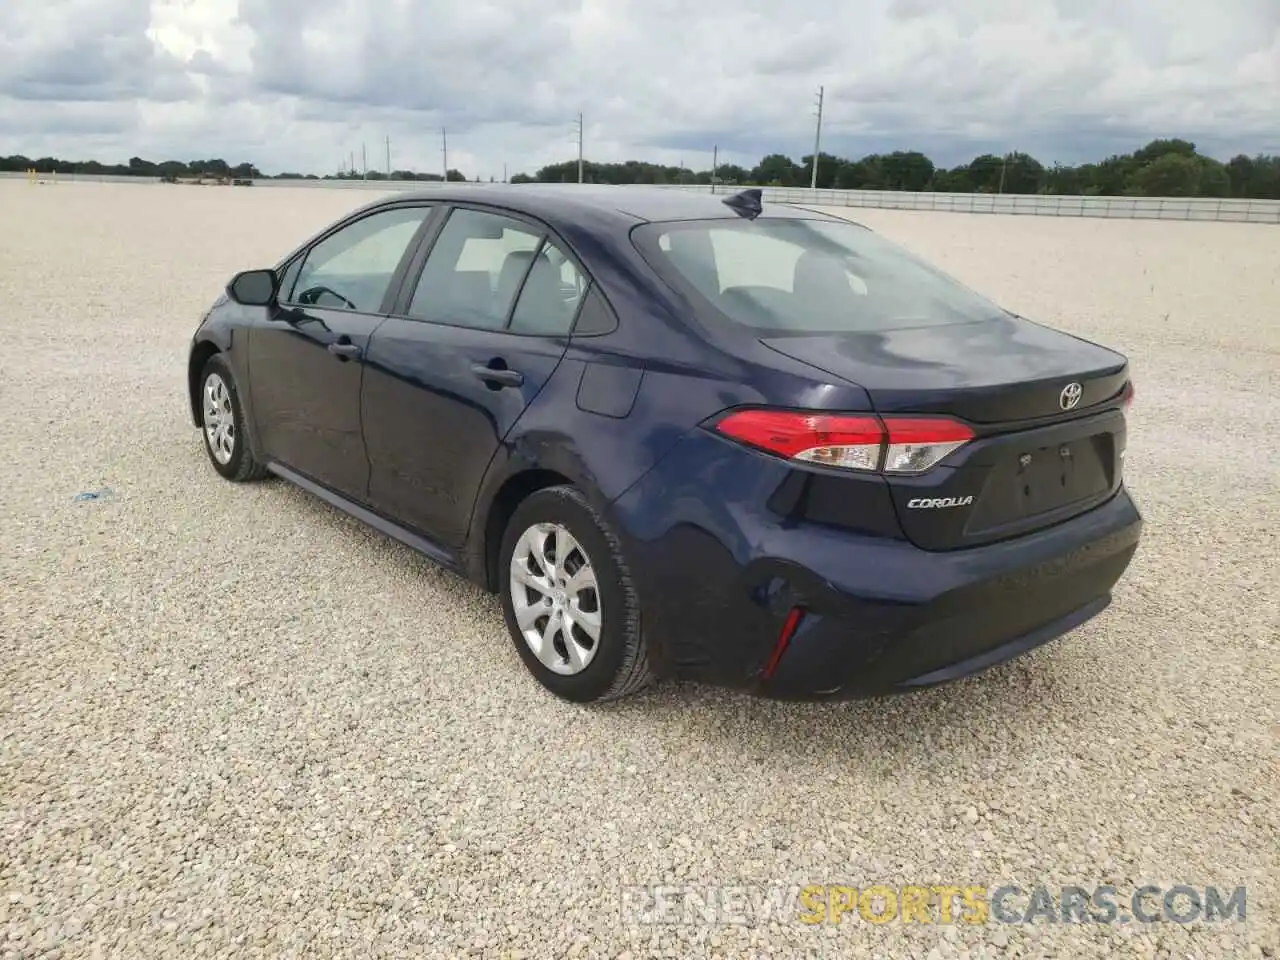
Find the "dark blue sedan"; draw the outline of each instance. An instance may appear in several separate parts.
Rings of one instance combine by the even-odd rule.
[[[659,676],[735,686],[780,698],[858,697],[918,688],[958,678],[1021,654],[1080,625],[1104,609],[1138,546],[1143,520],[1122,483],[1127,408],[1133,392],[1124,355],[1011,314],[865,227],[817,212],[763,203],[758,190],[723,196],[622,187],[528,185],[447,187],[375,201],[335,223],[270,268],[237,274],[195,332],[189,357],[190,405],[215,471],[235,482],[276,474],[500,595],[512,642],[531,673],[552,692],[573,702],[620,698]]]

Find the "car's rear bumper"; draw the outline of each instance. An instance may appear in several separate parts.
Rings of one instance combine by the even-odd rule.
[[[1087,519],[1090,526],[1103,522],[1114,529],[1030,566],[1010,568],[1002,572],[975,570],[943,591],[918,595],[877,636],[869,637],[860,629],[857,609],[830,614],[806,613],[782,652],[770,677],[759,679],[759,693],[780,698],[852,698],[902,692],[952,681],[1018,657],[1076,628],[1103,611],[1111,603],[1111,592],[1137,550],[1142,523],[1127,493],[1122,492]],[[858,606],[849,591],[874,590],[876,583],[854,583],[838,588]],[[964,563],[958,556],[924,554],[922,562]],[[1015,557],[1023,545],[1005,545]],[[1071,530],[1053,531],[1065,537]]]
[[[857,535],[817,524],[783,522],[760,506],[761,496],[787,470],[760,461],[732,470],[706,471],[680,482],[682,451],[678,450],[613,506],[635,577],[655,669],[662,675],[746,688],[776,698],[854,698],[898,692],[950,681],[1018,656],[1073,629],[1106,608],[1141,539],[1142,517],[1125,489],[1085,514],[1041,531],[986,546],[953,551],[925,551],[899,538]],[[797,607],[803,612],[797,628],[779,652],[779,639],[790,612]],[[689,462],[704,462],[714,451],[693,440]]]

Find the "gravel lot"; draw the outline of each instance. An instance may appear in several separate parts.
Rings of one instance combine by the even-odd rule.
[[[869,210],[856,214],[1019,312],[1125,349],[1137,370],[1127,475],[1149,522],[1144,544],[1109,613],[1065,640],[971,682],[888,702],[786,706],[692,686],[666,686],[610,708],[578,709],[544,695],[509,648],[497,602],[280,481],[240,487],[217,478],[188,419],[183,383],[187,343],[200,313],[235,269],[258,266],[373,194],[320,189],[228,189],[0,182],[0,325],[4,338],[0,448],[0,957],[515,956],[1247,957],[1280,955],[1280,675],[1276,571],[1280,424],[1280,229],[1264,226],[988,217]],[[628,925],[620,909],[623,884],[954,884],[1133,888],[1145,883],[1249,888],[1246,923],[1005,926],[872,925],[852,914],[836,925]]]

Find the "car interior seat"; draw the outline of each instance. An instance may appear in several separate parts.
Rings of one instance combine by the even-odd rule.
[[[459,319],[467,318],[469,323],[493,327],[500,327],[504,317],[494,318],[492,306],[492,281],[489,272],[484,270],[453,271],[449,276],[446,291],[447,310],[451,313],[457,315]]]
[[[687,230],[677,229],[668,234],[670,247],[666,252],[667,256],[677,263],[680,271],[705,297],[715,301],[721,293],[721,284],[713,246],[708,231],[693,229]]]
[[[844,313],[857,308],[857,296],[850,282],[851,275],[834,256],[820,251],[810,250],[800,255],[794,267],[792,288],[795,314],[802,325],[820,328],[831,326],[833,313]]]

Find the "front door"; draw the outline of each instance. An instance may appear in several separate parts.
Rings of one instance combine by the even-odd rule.
[[[363,499],[367,491],[369,467],[361,430],[360,395],[365,356],[372,334],[385,317],[386,298],[393,278],[412,251],[412,243],[432,207],[408,206],[379,211],[344,226],[320,241],[286,270],[278,307],[250,331],[249,360],[255,424],[266,456],[352,499]]]
[[[431,250],[415,286],[410,280],[402,314],[389,317],[370,338],[363,389],[363,419],[370,466],[369,501],[377,510],[421,532],[454,551],[463,545],[479,485],[500,443],[555,370],[565,352],[584,282],[575,264],[532,223],[481,209],[453,209]]]

